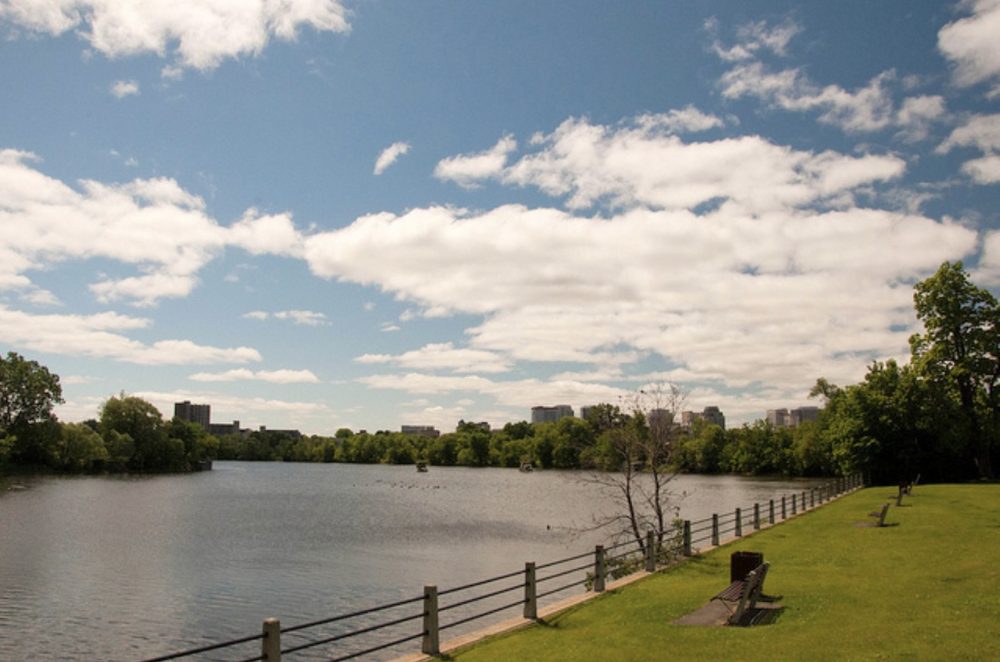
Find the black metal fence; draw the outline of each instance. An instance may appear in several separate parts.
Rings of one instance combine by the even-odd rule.
[[[199,662],[273,662],[310,660],[336,662],[376,655],[405,655],[405,645],[420,641],[419,651],[429,656],[441,653],[441,633],[468,625],[491,616],[520,609],[519,618],[537,620],[541,602],[553,603],[578,588],[598,594],[605,590],[609,579],[617,579],[639,570],[651,572],[677,559],[779,522],[862,486],[861,476],[852,476],[796,493],[695,521],[679,521],[675,536],[657,537],[651,530],[643,543],[633,540],[608,546],[598,546],[592,551],[538,565],[529,561],[522,570],[439,591],[436,586],[425,586],[422,595],[387,604],[283,628],[277,619],[265,619],[261,633],[143,660],[153,662],[187,659]],[[415,644],[407,650],[417,652]]]

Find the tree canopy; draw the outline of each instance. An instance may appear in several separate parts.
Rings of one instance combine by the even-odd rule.
[[[0,357],[0,428],[7,429],[54,419],[53,407],[63,402],[59,377],[37,362],[26,360],[17,353],[9,352],[6,357]]]
[[[14,436],[13,440],[8,442],[9,454],[20,462],[33,463],[43,461],[41,449],[47,436],[53,432],[46,424],[55,422],[54,406],[63,402],[59,377],[35,361],[26,359],[17,353],[9,352],[6,357],[0,357],[0,432]]]
[[[993,479],[1000,411],[1000,311],[996,297],[972,283],[961,262],[945,263],[932,276],[914,285],[914,309],[925,330],[910,337],[911,362],[900,366],[894,360],[872,363],[863,382],[842,389],[821,378],[813,389],[813,395],[824,395],[828,403],[821,419],[823,433],[829,441],[840,472],[864,471],[876,482],[905,482],[920,474],[930,479],[953,480],[974,477]]]
[[[945,262],[934,275],[916,285],[914,299],[917,316],[925,328],[925,333],[912,336],[910,341],[913,364],[928,379],[949,383],[958,397],[960,417],[957,423],[967,437],[978,474],[985,478],[993,478],[992,451],[995,446],[1000,406],[1000,308],[993,294],[972,284],[961,263]]]

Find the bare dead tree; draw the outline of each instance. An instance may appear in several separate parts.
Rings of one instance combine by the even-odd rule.
[[[610,514],[598,517],[593,528],[610,530],[614,538],[632,537],[641,549],[646,550],[646,531],[653,530],[658,548],[674,535],[674,506],[668,484],[677,476],[672,467],[673,454],[681,433],[679,417],[685,399],[681,390],[675,384],[658,384],[623,397],[619,407],[621,414],[602,435],[602,465],[586,473],[584,480],[599,485],[607,492],[611,505]]]

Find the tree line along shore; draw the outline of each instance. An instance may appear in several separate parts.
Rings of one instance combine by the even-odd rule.
[[[471,423],[433,439],[399,432],[356,433],[343,427],[332,436],[301,436],[265,431],[211,436],[200,425],[175,418],[167,420],[149,401],[122,393],[104,402],[97,418],[80,423],[61,423],[52,410],[63,400],[59,377],[43,366],[12,351],[0,359],[0,472],[43,470],[68,473],[177,472],[196,470],[211,460],[377,463],[452,466],[620,470],[625,462],[630,469],[743,475],[832,476],[862,473],[873,483],[907,482],[918,474],[931,481],[993,478],[1000,430],[1000,306],[991,293],[972,284],[961,263],[945,263],[934,275],[914,285],[914,310],[925,331],[910,337],[911,360],[903,365],[893,359],[871,363],[862,382],[841,388],[820,376],[810,394],[824,402],[818,419],[792,428],[774,427],[763,421],[726,430],[702,420],[687,428],[677,424],[682,395],[675,385],[662,386],[592,408],[585,419],[567,418],[551,423],[512,422],[493,432]]]

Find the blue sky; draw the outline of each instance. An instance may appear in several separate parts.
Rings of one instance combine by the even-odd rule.
[[[147,398],[169,417],[177,400],[212,404],[213,420],[331,435],[339,427],[374,430],[421,423],[452,431],[459,419],[501,424],[529,418],[531,405],[607,403],[651,383],[676,382],[687,393],[687,409],[721,406],[731,425],[756,420],[769,408],[801,406],[818,376],[844,385],[860,380],[871,360],[907,359],[907,338],[916,328],[911,287],[947,260],[963,260],[979,286],[1000,286],[1000,38],[1000,1],[845,0],[835,3],[758,1],[642,2],[231,0],[0,0],[0,347],[39,361],[61,376],[66,402],[57,412],[64,421],[95,417],[104,400],[123,391]]]

